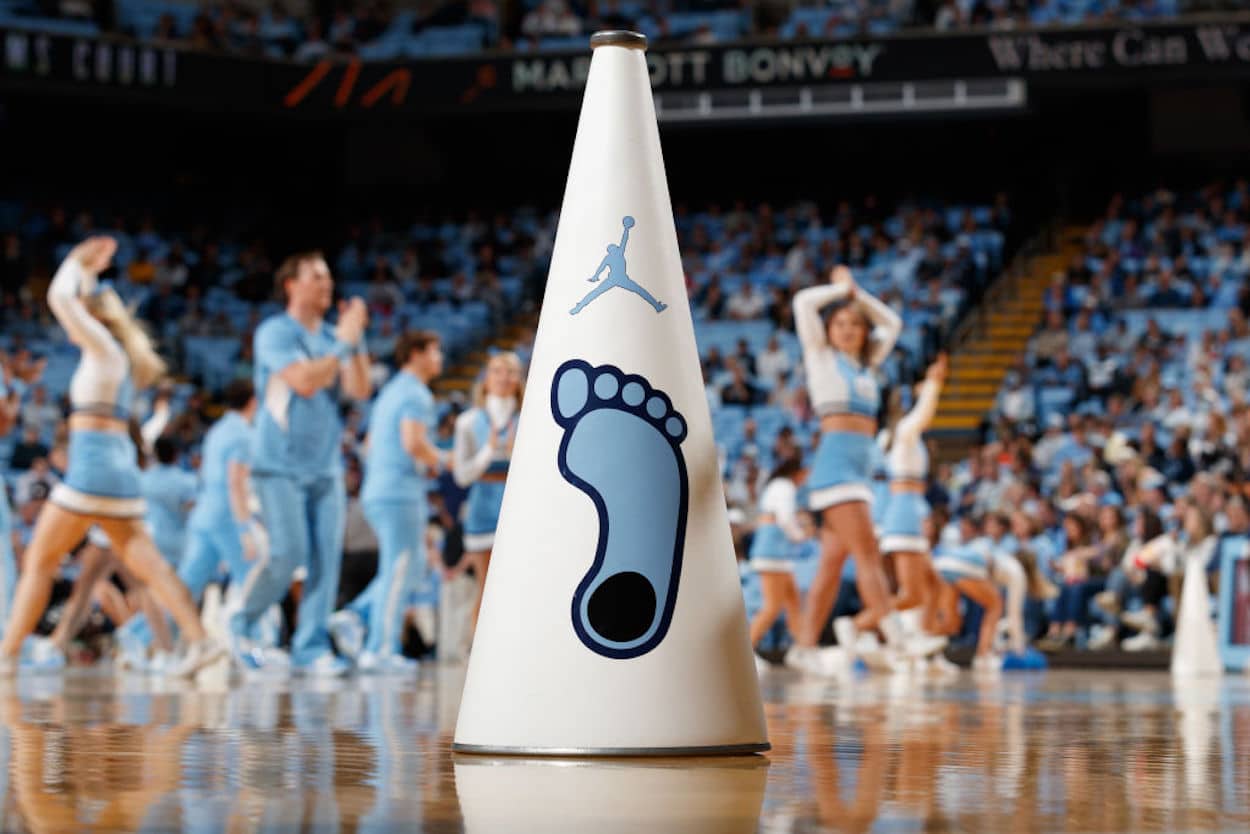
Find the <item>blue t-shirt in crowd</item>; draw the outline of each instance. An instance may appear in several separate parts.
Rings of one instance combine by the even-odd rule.
[[[278,376],[284,369],[298,362],[318,359],[332,354],[335,340],[332,327],[324,322],[312,333],[284,312],[267,318],[257,329],[254,338],[255,388],[261,400],[253,443],[253,468],[256,473],[304,477],[333,475],[341,470],[340,439],[342,428],[337,402],[338,381],[306,398],[298,395]]]
[[[232,462],[250,464],[253,431],[250,424],[238,411],[230,411],[218,420],[205,435],[202,452],[201,485],[195,508],[191,516],[190,525],[198,529],[216,529],[220,524],[233,524],[233,514],[230,507],[229,488],[229,469]]]
[[[408,372],[399,371],[382,389],[370,413],[368,433],[368,447],[361,501],[406,501],[423,498],[429,489],[424,470],[403,447],[401,427],[404,420],[415,420],[425,425],[428,438],[433,438],[436,426],[435,399],[427,385]]]

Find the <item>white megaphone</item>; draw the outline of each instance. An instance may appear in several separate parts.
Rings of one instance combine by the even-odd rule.
[[[561,755],[637,755],[743,753],[769,749],[714,442],[663,164],[642,35],[612,31],[592,37],[593,55],[488,578],[469,663],[453,747],[456,751]]]

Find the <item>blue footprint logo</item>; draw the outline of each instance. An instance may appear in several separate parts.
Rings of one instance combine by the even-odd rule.
[[[609,658],[628,659],[648,653],[665,638],[674,611],[684,548],[688,500],[687,470],[680,446],[688,426],[666,395],[653,389],[647,381],[610,365],[594,367],[582,360],[570,360],[558,368],[552,385],[551,402],[555,420],[565,431],[557,457],[561,476],[592,499],[598,515],[599,535],[593,564],[578,585],[572,601],[572,622],[579,639],[594,652]]]

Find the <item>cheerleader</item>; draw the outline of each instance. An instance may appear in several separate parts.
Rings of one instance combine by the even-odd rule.
[[[890,479],[890,497],[882,521],[881,549],[883,556],[891,556],[899,588],[893,605],[907,628],[909,652],[924,656],[941,649],[946,640],[920,634],[920,608],[925,603],[931,570],[928,539],[922,533],[922,522],[931,512],[925,496],[929,466],[929,456],[922,437],[933,420],[947,371],[947,358],[943,355],[929,367],[924,380],[918,388],[915,406],[893,428],[887,453],[887,463]]]
[[[880,626],[889,644],[896,647],[901,639],[901,626],[891,612],[891,601],[871,515],[871,468],[881,394],[874,370],[888,357],[901,331],[901,318],[885,304],[856,286],[849,269],[839,266],[833,270],[830,284],[799,290],[794,299],[796,330],[802,347],[809,397],[821,421],[821,440],[808,479],[811,509],[822,514],[822,559],[809,593],[806,613],[798,643],[805,650],[814,650],[835,601],[846,556],[851,553],[856,561],[857,584],[864,607],[854,618],[840,617],[834,624],[838,642],[849,660],[853,656],[859,632]],[[822,320],[822,308],[831,307],[828,318]]]
[[[524,387],[521,362],[515,353],[496,354],[487,364],[484,381],[476,396],[476,406],[460,416],[455,423],[453,454],[453,476],[458,485],[469,490],[465,506],[464,531],[464,557],[460,569],[473,568],[478,588],[471,616],[471,626],[475,629],[495,535]]]
[[[749,555],[752,566],[760,578],[764,603],[750,623],[751,646],[756,646],[784,611],[788,627],[792,634],[800,622],[800,594],[794,576],[795,545],[808,538],[798,518],[797,494],[805,473],[798,457],[785,460],[774,470],[760,497],[760,515],[751,543]]]
[[[994,579],[993,558],[985,549],[969,543],[938,544],[944,520],[940,511],[935,512],[923,521],[924,537],[934,547],[933,566],[940,578],[930,627],[950,635],[957,633],[961,622],[958,603],[961,594],[983,608],[983,613],[973,666],[973,671],[993,673],[1002,669],[1002,659],[992,651],[1003,611],[1003,604],[1000,590]]]
[[[60,267],[48,290],[49,306],[71,340],[83,351],[70,385],[69,462],[64,480],[55,487],[37,522],[23,560],[23,570],[0,649],[0,672],[12,673],[23,641],[34,629],[49,600],[53,580],[62,557],[80,541],[94,523],[102,529],[112,543],[112,550],[175,619],[188,648],[171,671],[188,676],[221,656],[224,649],[206,635],[188,591],[159,552],[144,527],[145,504],[141,492],[135,446],[128,433],[128,411],[135,389],[153,385],[165,371],[147,336],[111,288],[97,289],[97,274],[108,268],[117,244],[111,237],[92,237],[75,247]]]

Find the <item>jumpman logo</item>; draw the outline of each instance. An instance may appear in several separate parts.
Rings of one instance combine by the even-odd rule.
[[[604,270],[608,271],[607,277],[589,293],[571,310],[571,314],[576,315],[598,297],[613,287],[620,287],[638,295],[653,307],[657,313],[662,312],[668,306],[658,300],[628,276],[626,268],[625,250],[629,237],[630,229],[636,224],[633,216],[625,216],[622,221],[624,230],[619,244],[608,244],[607,253],[595,272],[587,281],[594,283],[600,281],[600,277]]]

